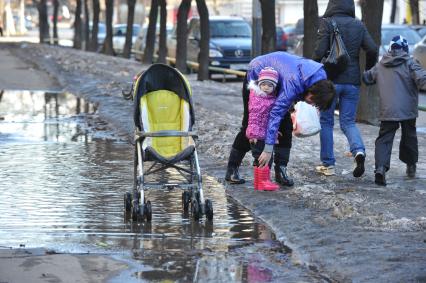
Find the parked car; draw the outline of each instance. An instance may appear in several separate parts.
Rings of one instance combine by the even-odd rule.
[[[304,18],[300,18],[295,25],[286,25],[284,28],[285,33],[286,31],[287,39],[288,37],[287,42],[288,50],[292,51],[293,50],[299,45],[300,45],[301,40],[303,44],[304,26]]]
[[[135,53],[135,59],[138,60],[142,60],[143,55],[139,52],[144,52],[146,41],[146,36],[148,27],[149,26],[145,24],[139,31],[139,32],[133,46],[133,49],[138,52]],[[158,49],[160,28],[159,24],[157,24],[156,29],[156,37],[155,49],[154,51],[156,55],[158,51]],[[167,31],[167,38],[170,36],[173,30],[173,26],[168,24],[167,25],[166,29]]]
[[[294,49],[298,41],[297,37],[299,36],[296,33],[296,29],[295,25],[288,25],[284,27],[284,32],[286,33],[287,39],[287,46],[288,50],[290,50]]]
[[[127,24],[117,24],[113,26],[113,49],[117,52],[121,53],[123,51],[125,43],[126,37],[127,28]],[[135,41],[140,29],[140,25],[136,24],[133,25],[132,38],[133,45]]]
[[[276,50],[281,51],[287,51],[288,48],[287,43],[288,37],[283,27],[278,27],[277,25],[276,30]]]
[[[241,70],[246,70],[251,59],[251,29],[250,24],[243,19],[238,17],[225,17],[213,16],[209,18],[210,32],[210,45],[209,49],[210,65],[211,66]],[[189,23],[187,50],[187,60],[197,62],[199,54],[200,28],[200,23],[199,18],[192,18]],[[168,40],[168,57],[176,58],[176,28]]]
[[[425,35],[426,37],[426,26],[424,25],[413,25],[409,26],[409,27],[415,30],[420,36],[422,39]]]
[[[423,39],[414,46],[413,55],[413,57],[419,61],[423,68],[426,68],[426,35]]]
[[[102,46],[104,42],[106,35],[106,27],[104,23],[100,23],[99,21],[98,26],[98,46]],[[92,32],[93,28],[93,24],[91,21],[89,24],[89,29],[90,33]]]

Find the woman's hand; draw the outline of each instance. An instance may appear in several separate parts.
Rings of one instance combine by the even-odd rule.
[[[267,152],[263,151],[259,157],[258,160],[259,164],[259,168],[260,166],[261,168],[268,165],[271,158],[272,153]]]

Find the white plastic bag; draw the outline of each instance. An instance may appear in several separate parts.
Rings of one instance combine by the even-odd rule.
[[[314,135],[320,132],[321,128],[320,122],[319,115],[317,108],[303,101],[299,101],[295,106],[295,111],[291,115],[292,120],[293,124],[293,135],[297,137],[306,137]]]

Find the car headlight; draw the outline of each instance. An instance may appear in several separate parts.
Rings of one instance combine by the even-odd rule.
[[[209,57],[223,57],[223,54],[219,51],[215,49],[209,49]]]

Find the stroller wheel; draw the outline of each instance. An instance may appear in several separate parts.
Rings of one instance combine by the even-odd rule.
[[[147,201],[144,207],[144,213],[146,217],[147,222],[151,222],[152,218],[152,213],[151,202],[149,201]]]
[[[189,192],[188,191],[184,191],[182,194],[182,206],[185,213],[188,212],[190,201],[191,203],[191,197]]]
[[[143,222],[144,218],[144,212],[145,210],[144,205],[139,205],[137,217],[137,221],[139,222]]]
[[[200,216],[200,211],[199,204],[197,200],[198,199],[193,199],[191,203],[191,208],[192,216],[194,220],[199,220]]]
[[[136,222],[137,220],[138,222],[138,218],[139,210],[138,206],[132,206],[132,220]]]
[[[128,213],[131,211],[132,205],[132,197],[130,192],[126,192],[124,195],[124,204],[125,212]]]
[[[211,221],[212,219],[213,221],[213,208],[212,201],[208,199],[206,199],[205,202],[205,210],[206,218]]]

